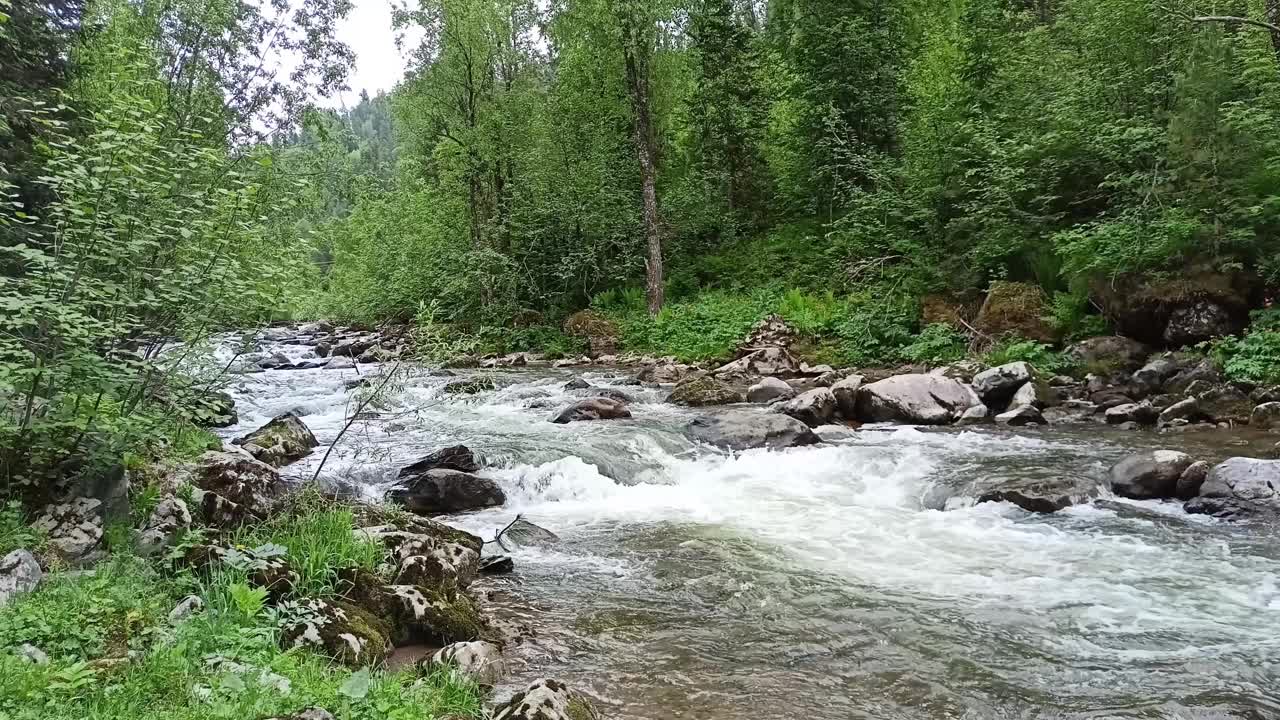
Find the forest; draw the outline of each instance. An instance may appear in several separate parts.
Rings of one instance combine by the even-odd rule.
[[[133,476],[131,520],[99,529],[105,549],[133,547],[142,523],[164,503],[149,474],[221,449],[235,362],[273,328],[320,322],[368,332],[401,327],[424,363],[464,365],[523,351],[551,360],[596,355],[594,336],[608,336],[609,360],[651,358],[719,366],[766,318],[779,318],[799,335],[795,349],[807,364],[837,368],[931,368],[970,357],[993,367],[1024,359],[1051,376],[1092,374],[1064,351],[1076,341],[1117,335],[1212,362],[1226,380],[1251,389],[1280,385],[1280,110],[1280,0],[412,0],[394,5],[394,29],[411,63],[392,90],[335,110],[356,58],[337,33],[356,0],[0,0],[0,514],[0,555],[49,542],[31,523],[37,509],[104,476]],[[243,661],[293,683],[300,697],[345,708],[347,718],[480,716],[478,690],[449,674],[355,674],[279,649],[280,607],[250,580],[285,537],[316,551],[297,583],[327,598],[343,582],[334,568],[379,569],[378,544],[350,539],[352,523],[402,522],[307,495],[280,516],[234,536],[235,572],[199,578],[112,553],[98,576],[0,619],[0,635],[58,643],[68,660],[37,671],[0,652],[0,718],[65,717],[262,717],[299,708],[207,660],[231,642]],[[152,645],[154,632],[173,642],[124,679],[84,659]],[[187,636],[163,624],[171,605],[193,593],[218,610]],[[204,699],[166,695],[165,686],[197,684]],[[228,332],[244,338],[227,361]],[[88,604],[103,610],[80,626]]]

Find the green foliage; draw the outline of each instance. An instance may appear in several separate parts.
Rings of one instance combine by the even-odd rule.
[[[24,548],[37,554],[43,550],[47,542],[47,535],[32,526],[23,510],[21,503],[15,500],[0,506],[0,556],[6,555],[13,550]]]
[[[1251,326],[1243,336],[1224,338],[1213,343],[1210,348],[1212,357],[1221,365],[1226,376],[1233,381],[1261,385],[1280,384],[1280,310],[1269,309],[1257,311],[1253,314]]]
[[[745,338],[754,324],[767,315],[770,305],[770,296],[749,296],[720,292],[702,294],[693,300],[670,303],[655,318],[642,311],[612,315],[620,330],[620,339],[623,347],[631,351],[670,354],[683,361],[696,361],[725,357]]]
[[[910,363],[943,364],[961,359],[967,354],[968,338],[947,324],[935,323],[924,327],[914,342],[902,348],[901,357]]]
[[[985,353],[982,359],[984,363],[992,367],[1019,361],[1030,363],[1038,372],[1048,374],[1059,374],[1071,370],[1071,362],[1065,354],[1054,350],[1047,345],[1033,341],[1015,337],[1008,337],[1000,340],[995,346]]]
[[[22,596],[0,611],[0,636],[7,647],[29,643],[42,649],[52,657],[90,660],[102,657],[122,657],[127,651],[145,648],[177,599],[171,586],[141,560],[125,556],[118,556],[98,566],[94,573],[73,578],[56,575],[47,579],[34,594]]]
[[[1092,308],[1086,294],[1060,292],[1054,294],[1051,304],[1049,319],[1054,329],[1065,339],[1069,341],[1109,334],[1110,326],[1105,316],[1091,313]]]

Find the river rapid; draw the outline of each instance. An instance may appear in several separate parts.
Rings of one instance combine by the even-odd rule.
[[[1231,435],[1165,435],[1105,430],[925,430],[906,427],[822,428],[823,446],[732,454],[693,445],[681,432],[696,412],[662,403],[667,390],[618,385],[633,398],[634,419],[557,425],[547,421],[553,412],[584,395],[562,389],[564,381],[580,376],[601,387],[621,382],[621,370],[531,370],[500,372],[503,388],[468,397],[442,394],[448,376],[412,367],[334,449],[322,472],[323,482],[353,484],[372,497],[381,494],[400,467],[440,447],[461,443],[473,448],[509,496],[505,507],[444,519],[490,539],[518,513],[562,537],[549,548],[515,548],[516,575],[477,583],[499,612],[531,628],[532,637],[512,650],[511,673],[498,696],[543,676],[557,677],[595,697],[607,716],[624,720],[1048,718],[1280,718],[1280,548],[1276,528],[1185,515],[1177,504],[1100,499],[1053,515],[1035,515],[1003,503],[973,504],[974,487],[1004,478],[1080,476],[1104,480],[1108,467],[1136,447],[1167,447],[1212,460],[1256,451]],[[245,375],[232,384],[241,420],[224,435],[235,437],[286,411],[298,411],[323,446],[285,471],[290,478],[308,480],[358,402],[354,370],[287,370]],[[296,359],[309,355],[309,347],[272,346]]]

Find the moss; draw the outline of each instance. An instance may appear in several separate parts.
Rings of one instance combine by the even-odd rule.
[[[1014,335],[1043,342],[1053,342],[1057,335],[1046,319],[1050,311],[1046,297],[1039,287],[1030,284],[999,281],[992,284],[979,312],[976,322],[977,328],[986,334],[995,337]]]
[[[447,384],[443,391],[448,394],[475,394],[486,391],[496,390],[498,386],[496,379],[489,375],[480,375],[475,377],[453,381]]]
[[[599,716],[594,707],[588,701],[578,696],[574,696],[569,702],[566,707],[566,714],[570,720],[599,720]]]
[[[744,400],[742,394],[722,381],[705,374],[701,374],[687,378],[679,383],[670,395],[668,401],[674,404],[695,407],[736,403]]]

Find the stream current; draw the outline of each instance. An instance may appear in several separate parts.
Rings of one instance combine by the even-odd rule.
[[[1135,448],[1166,446],[1212,460],[1253,451],[1229,435],[1163,435],[1105,430],[928,430],[906,427],[822,428],[823,446],[728,454],[690,443],[682,429],[697,412],[664,404],[666,390],[616,386],[633,397],[633,420],[551,424],[552,412],[584,396],[561,386],[578,375],[601,387],[619,383],[622,371],[533,369],[498,373],[503,388],[466,397],[441,393],[450,376],[413,368],[382,403],[349,430],[323,468],[322,481],[352,484],[377,497],[400,467],[440,447],[461,443],[473,449],[508,495],[506,506],[444,519],[489,539],[518,513],[562,537],[549,548],[514,548],[516,575],[477,583],[499,612],[532,628],[533,638],[515,648],[499,698],[539,677],[556,677],[594,697],[607,716],[624,720],[1048,718],[1280,718],[1280,540],[1274,525],[1229,523],[1183,513],[1178,504],[1101,499],[1051,515],[1035,515],[1003,503],[972,504],[973,488],[1007,478],[1104,477],[1109,466]],[[299,413],[322,444],[308,458],[284,469],[289,478],[308,480],[358,402],[346,383],[361,376],[354,370],[286,370],[241,376],[232,387],[241,420],[223,435],[236,437],[289,410]],[[311,349],[287,345],[268,348],[302,359]]]

